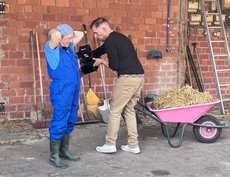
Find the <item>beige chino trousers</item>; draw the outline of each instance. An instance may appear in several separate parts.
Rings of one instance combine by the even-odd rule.
[[[128,145],[130,148],[134,148],[138,146],[138,136],[137,127],[136,116],[134,107],[140,97],[141,92],[143,88],[144,82],[144,78],[142,77],[126,77],[120,76],[116,81],[114,87],[113,87],[111,103],[110,107],[110,111],[108,120],[108,124],[106,138],[106,144],[109,145],[116,145],[116,142],[120,125],[121,114],[124,116],[127,128],[128,134]]]

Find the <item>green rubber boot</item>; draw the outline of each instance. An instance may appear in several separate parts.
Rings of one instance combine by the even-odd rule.
[[[53,167],[61,168],[63,169],[68,168],[68,165],[63,162],[59,156],[60,152],[60,147],[61,141],[50,140],[50,159],[49,159],[51,163],[51,165],[55,166]]]
[[[77,156],[73,154],[69,151],[69,143],[70,135],[67,134],[66,133],[61,141],[60,150],[60,157],[61,157],[67,160],[74,161],[78,161],[80,158]]]

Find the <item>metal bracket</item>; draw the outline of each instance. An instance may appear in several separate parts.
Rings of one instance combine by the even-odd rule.
[[[0,14],[4,14],[9,11],[9,5],[8,5],[4,2],[0,2]]]
[[[4,115],[5,113],[5,103],[4,102],[0,102],[0,115]]]

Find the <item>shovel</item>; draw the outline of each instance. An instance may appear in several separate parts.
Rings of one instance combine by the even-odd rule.
[[[104,94],[104,99],[103,103],[104,103],[103,105],[98,107],[99,112],[100,112],[102,119],[104,123],[108,123],[108,118],[110,107],[109,100],[107,98],[107,94],[105,82],[105,72],[104,65],[100,65],[100,70],[102,81],[103,88]],[[100,46],[98,44],[98,42],[96,38],[94,38],[96,45],[96,47]]]

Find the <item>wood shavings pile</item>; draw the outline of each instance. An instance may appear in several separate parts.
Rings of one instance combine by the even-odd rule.
[[[166,91],[162,92],[159,96],[157,96],[153,102],[153,108],[158,109],[173,108],[175,107],[188,106],[196,104],[208,103],[214,101],[214,99],[209,93],[205,92],[199,92],[199,91],[194,89],[190,86],[185,86],[179,89],[173,89]]]

